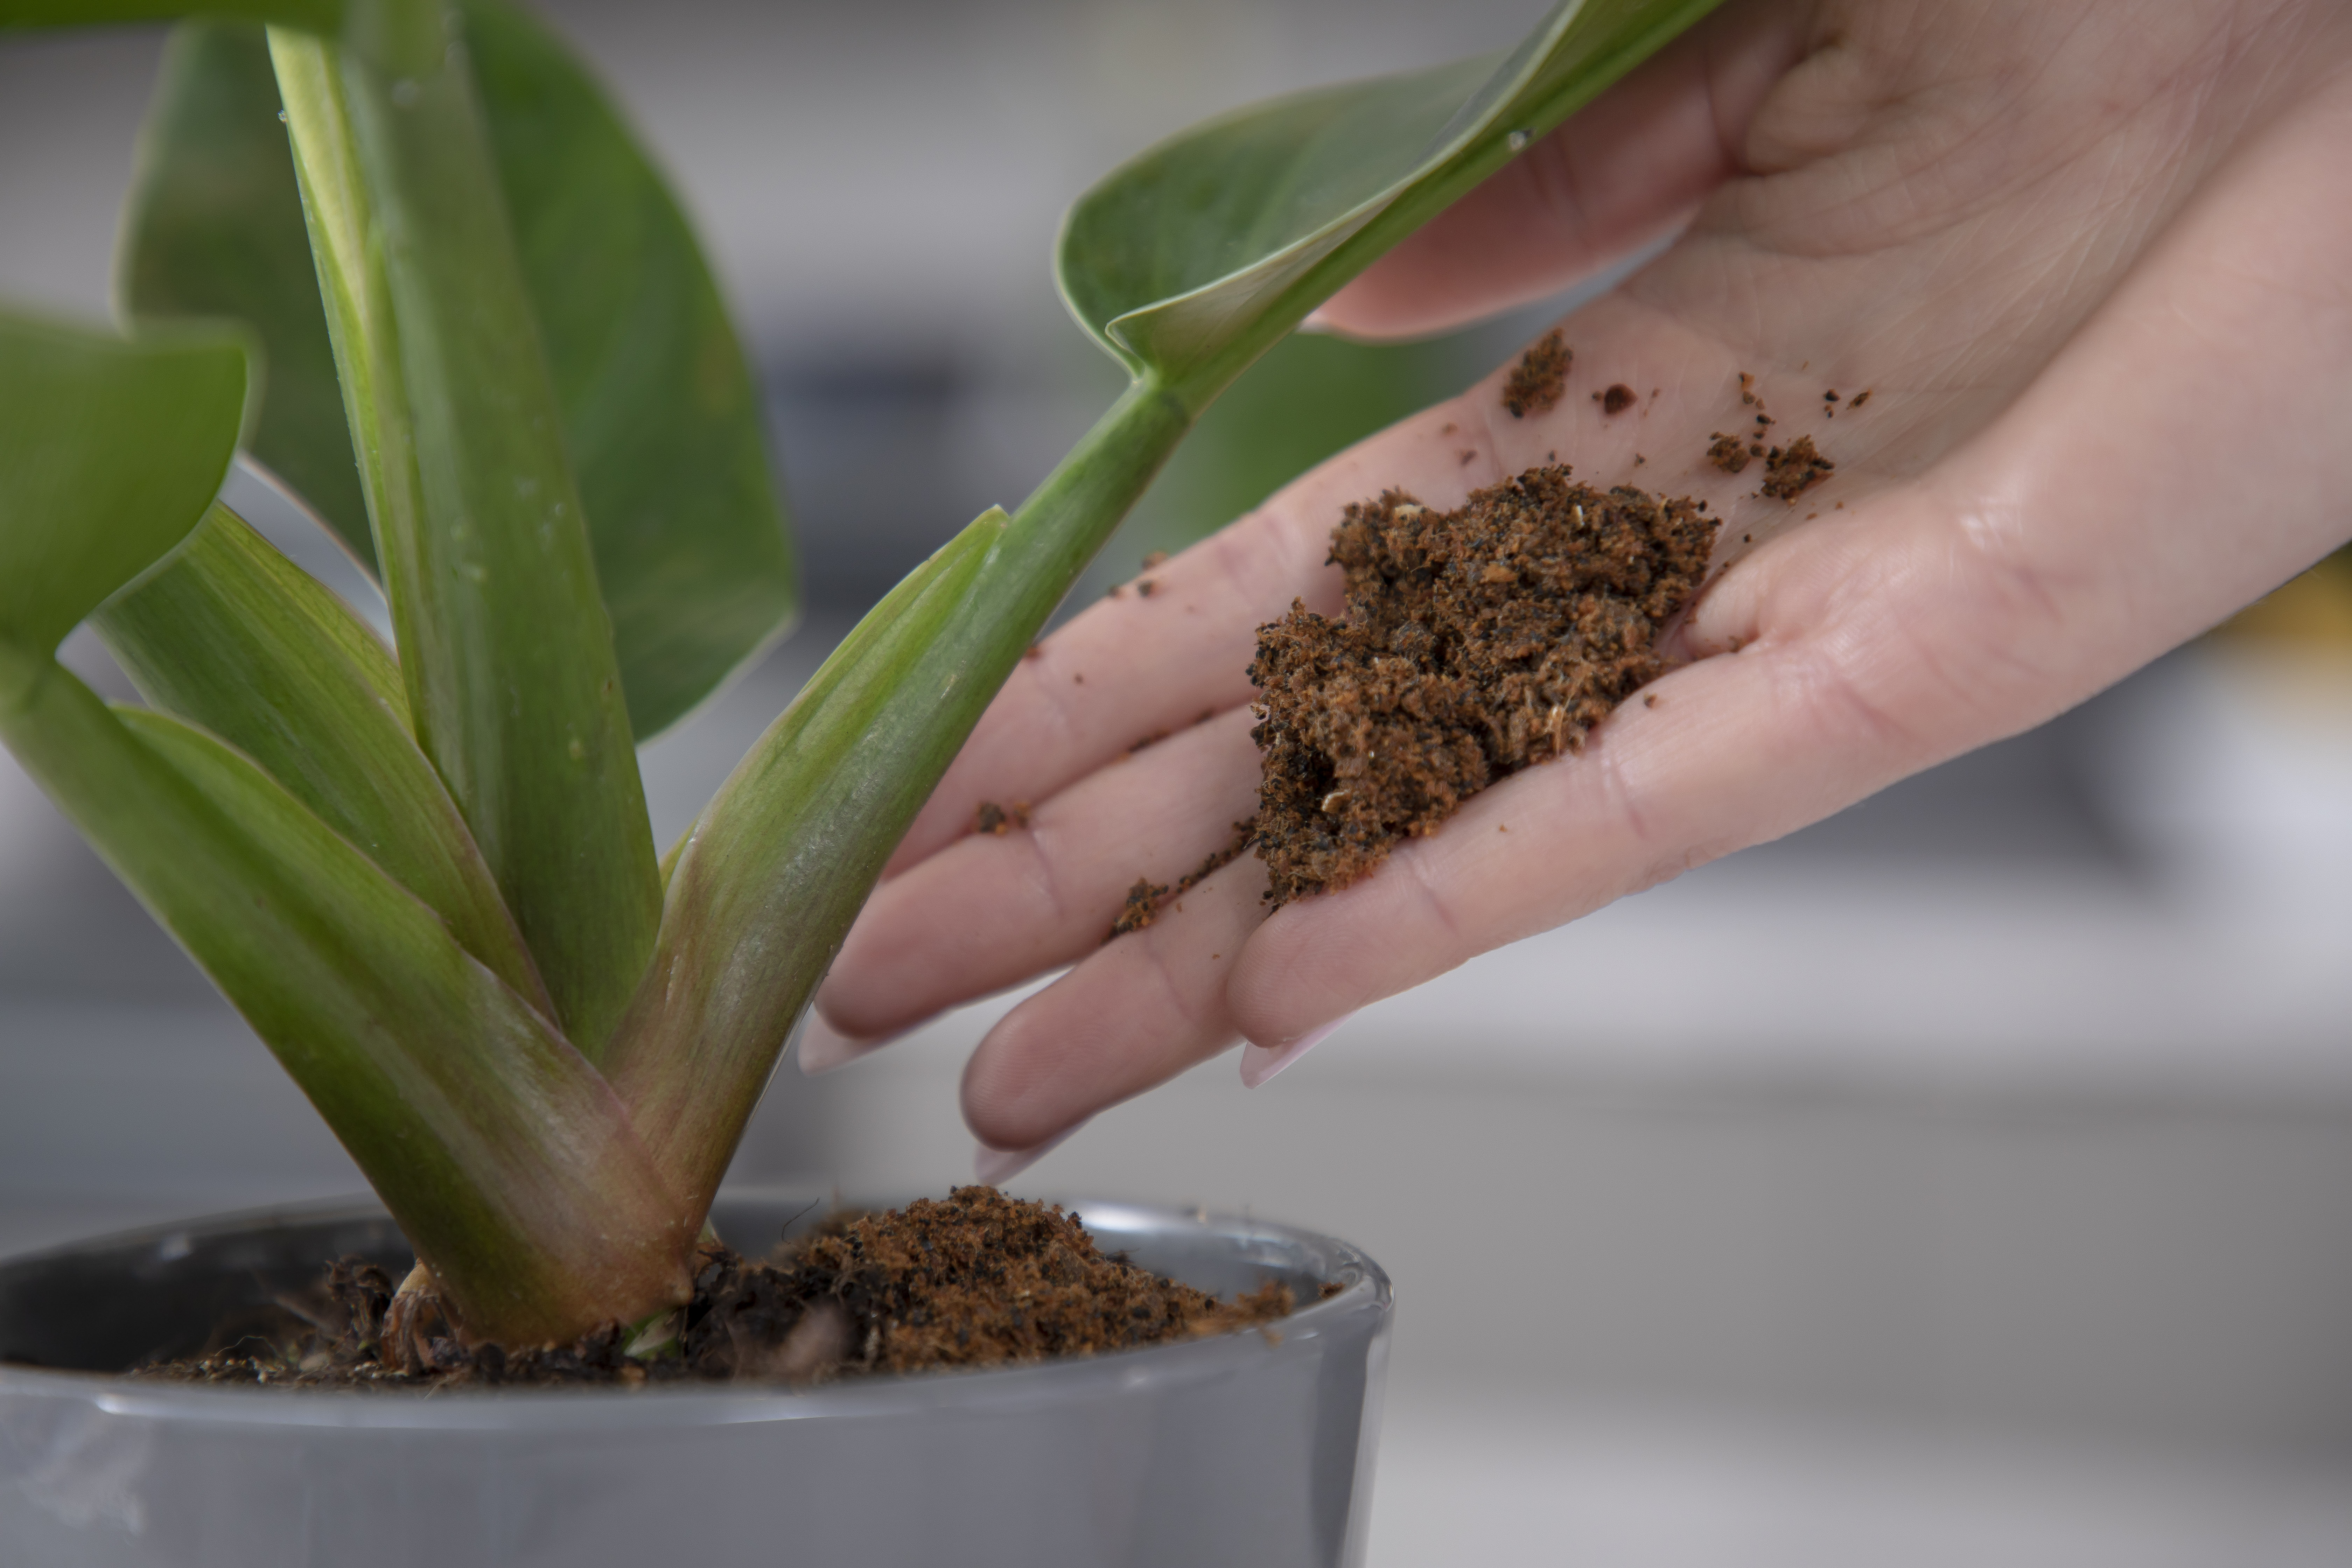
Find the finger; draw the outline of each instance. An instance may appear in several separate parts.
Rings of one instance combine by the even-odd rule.
[[[961,1093],[966,1121],[980,1142],[997,1150],[1026,1150],[1040,1145],[1109,1106],[1140,1094],[1232,1047],[1239,1037],[1223,1003],[1227,972],[1249,933],[1264,918],[1265,868],[1253,857],[1244,857],[1198,885],[1151,926],[1104,946],[1052,985],[1024,1002],[989,1031],[967,1067]]]
[[[845,1035],[870,1037],[897,1033],[945,1008],[996,992],[1082,958],[1102,945],[1138,882],[1171,890],[1210,857],[1233,846],[1235,824],[1254,814],[1258,766],[1250,713],[1236,709],[1104,767],[1031,811],[1026,828],[965,837],[877,890],[832,969],[818,999],[824,1017]]]
[[[1693,633],[1700,646],[1738,649],[1669,675],[1598,729],[1586,754],[1518,774],[1472,802],[1439,836],[1402,847],[1378,874],[1347,891],[1285,908],[1255,934],[1233,973],[1228,1003],[1248,1038],[1271,1047],[1507,942],[1559,923],[1699,862],[1811,823],[1912,771],[2046,719],[2201,629],[2325,553],[2348,532],[2340,500],[2352,479],[2352,287],[2339,263],[2352,247],[2352,183],[2339,154],[2352,136],[2352,90],[2313,100],[2209,182],[2141,264],[2002,416],[1912,484],[1778,539],[1726,577],[1700,605]]]
[[[1319,309],[1314,319],[1328,330],[1370,340],[1405,338],[1444,331],[1551,294],[1599,271],[1673,226],[1712,189],[1739,172],[1738,153],[1746,126],[1770,87],[1795,61],[1802,47],[1796,5],[1769,5],[1725,8],[1671,44],[1423,227],[1402,242]]]
[[[1149,594],[1135,584],[1081,613],[1020,663],[941,780],[892,858],[885,878],[895,878],[971,831],[982,803],[1034,805],[1121,755],[1139,742],[1191,727],[1253,699],[1247,675],[1256,624],[1279,617],[1295,595],[1336,607],[1339,587],[1305,531],[1286,529],[1275,517],[1261,517],[1230,528],[1148,572]]]

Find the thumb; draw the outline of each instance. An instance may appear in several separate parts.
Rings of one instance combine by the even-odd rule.
[[[1606,268],[1674,225],[1713,188],[1741,171],[1737,151],[1759,103],[1802,52],[1803,41],[1792,5],[1727,6],[1677,39],[1383,257],[1324,304],[1310,319],[1318,329],[1364,340],[1402,339],[1440,332],[1551,294]]]

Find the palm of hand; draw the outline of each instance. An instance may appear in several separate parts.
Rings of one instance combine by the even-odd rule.
[[[1728,5],[1381,263],[1326,309],[1333,325],[1375,337],[1436,330],[1564,286],[1702,204],[1682,237],[1634,279],[1564,322],[1576,358],[1566,399],[1522,421],[1501,409],[1495,378],[1344,453],[1155,574],[1157,592],[1095,605],[1021,667],[911,832],[819,998],[830,1028],[802,1047],[812,1070],[955,1004],[1076,963],[994,1028],[965,1075],[965,1115],[987,1144],[1024,1150],[1247,1037],[1246,1077],[1330,1019],[1721,854],[1794,830],[1916,770],[2047,719],[2198,632],[2345,540],[2352,437],[2352,16],[2321,5],[2195,0],[2152,7],[2021,1]],[[1131,881],[1174,882],[1254,808],[1247,667],[1255,629],[1297,597],[1328,615],[1340,606],[1325,545],[1341,506],[1394,485],[1442,506],[1557,454],[1587,479],[1703,496],[1725,519],[1714,579],[1675,642],[1690,661],[1608,721],[1580,757],[1513,775],[1349,890],[1263,915],[1263,869],[1245,858],[1208,878],[1152,927],[1097,947]],[[1738,373],[1753,372],[1780,440],[1811,433],[1837,461],[1836,478],[1790,507],[1703,463],[1711,431],[1747,426]],[[968,837],[979,803],[1034,802],[1025,831]],[[1612,417],[1584,394],[1622,381],[1643,396]],[[1869,406],[1827,418],[1822,394],[1867,389]]]

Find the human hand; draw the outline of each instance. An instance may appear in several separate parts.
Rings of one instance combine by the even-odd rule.
[[[1244,1040],[1244,1079],[1258,1083],[1353,1010],[1725,853],[1791,832],[1917,770],[2042,721],[2213,624],[2352,535],[2352,11],[2311,0],[2175,0],[2158,6],[2049,0],[1734,0],[1360,278],[1320,313],[1332,329],[1373,338],[1433,331],[1560,289],[1697,211],[1657,261],[1562,323],[1575,356],[1566,397],[1549,413],[1516,420],[1499,406],[1496,376],[1329,461],[1129,592],[1081,614],[1018,668],[910,831],[822,990],[801,1060],[819,1071],[953,1005],[1075,964],[992,1029],[965,1073],[963,1105],[995,1180],[1092,1114]],[[1341,507],[1396,486],[1445,508],[1556,453],[1585,480],[1705,498],[1724,520],[1712,581],[1668,647],[1685,660],[1595,731],[1582,753],[1510,775],[1354,887],[1265,913],[1263,867],[1246,857],[1209,876],[1141,931],[1098,945],[1135,879],[1172,884],[1253,812],[1257,768],[1246,676],[1257,628],[1291,604],[1337,615],[1340,575],[1324,559]],[[1710,431],[1740,427],[1739,373],[1753,373],[1781,441],[1810,433],[1838,465],[1832,480],[1788,506],[1703,462]],[[971,835],[981,803],[1030,802],[1024,828]],[[1621,381],[1646,395],[1610,416],[1586,395]],[[1826,388],[1872,401],[1824,417]]]

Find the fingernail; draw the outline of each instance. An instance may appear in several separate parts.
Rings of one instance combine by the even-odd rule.
[[[795,1055],[800,1068],[804,1076],[814,1077],[829,1072],[876,1050],[899,1037],[897,1033],[875,1037],[852,1037],[839,1032],[813,1009],[805,1018]]]
[[[974,1176],[981,1184],[999,1187],[1031,1166],[1076,1134],[1086,1123],[1082,1121],[1054,1137],[1026,1149],[1007,1151],[995,1149],[982,1143],[975,1144]]]
[[[1260,1087],[1290,1066],[1339,1028],[1354,1016],[1353,1011],[1308,1031],[1285,1046],[1269,1047],[1245,1042],[1240,1064],[1242,1080],[1246,1088],[1255,1089]]]
[[[1322,308],[1318,307],[1302,319],[1295,330],[1298,332],[1310,335],[1328,334],[1332,330],[1330,319]]]

